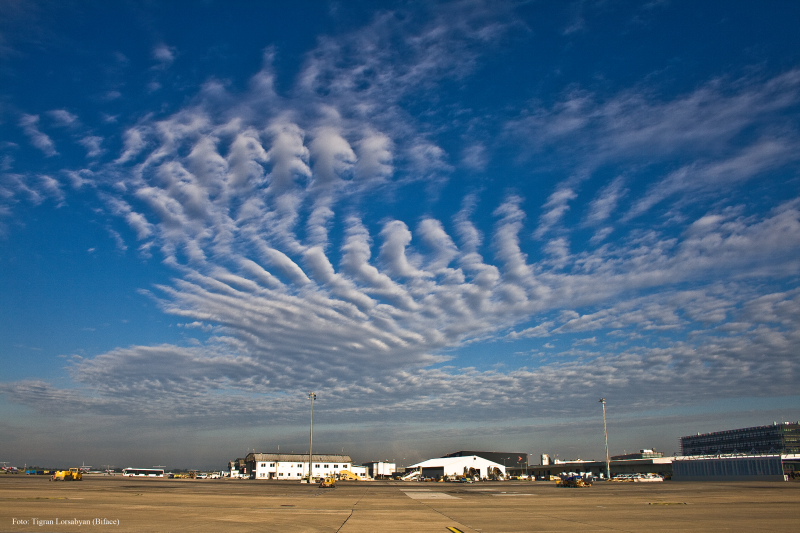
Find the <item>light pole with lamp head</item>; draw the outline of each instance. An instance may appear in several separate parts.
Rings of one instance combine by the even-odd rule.
[[[313,444],[313,433],[314,411],[314,402],[316,398],[316,393],[312,391],[308,395],[311,401],[311,414],[310,435],[309,458],[308,483],[311,484],[312,482]]]
[[[601,398],[598,402],[602,404],[603,414],[604,430],[605,438],[606,460],[606,479],[610,481],[610,461],[608,441],[608,435],[606,413],[606,398]]]

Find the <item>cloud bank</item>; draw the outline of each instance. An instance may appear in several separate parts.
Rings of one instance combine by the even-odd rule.
[[[164,313],[177,318],[194,341],[186,344],[133,345],[69,360],[70,388],[35,379],[2,384],[9,400],[46,412],[220,420],[257,415],[281,422],[297,415],[297,391],[324,390],[336,420],[499,418],[535,408],[543,417],[574,413],[607,391],[623,391],[631,408],[689,404],[724,396],[796,395],[800,301],[796,285],[800,264],[800,199],[794,194],[758,205],[740,196],[743,186],[768,176],[796,173],[800,145],[796,117],[800,94],[800,71],[708,81],[688,93],[666,99],[640,87],[603,95],[574,86],[551,104],[531,103],[514,113],[485,117],[487,140],[453,151],[444,140],[459,128],[458,121],[434,127],[410,111],[409,99],[427,98],[448,80],[467,80],[485,58],[483,49],[516,26],[481,3],[464,2],[439,10],[421,26],[387,11],[353,34],[322,38],[304,61],[290,89],[278,89],[274,49],[265,50],[262,67],[240,92],[212,77],[179,109],[141,114],[108,137],[88,128],[86,119],[66,109],[21,116],[17,125],[47,160],[62,153],[44,127],[64,129],[86,154],[85,165],[48,174],[15,172],[9,162],[0,182],[0,216],[10,218],[17,202],[65,201],[70,191],[92,190],[125,247],[146,261],[163,261],[175,276],[145,289]],[[462,187],[455,203],[439,199],[437,212],[424,207],[433,182],[442,188],[492,164],[490,132],[514,149],[516,159],[540,172],[552,167],[553,146],[569,153],[557,180],[539,188],[508,187],[502,194],[483,199],[480,187]],[[160,44],[151,51],[159,71],[177,67],[183,56],[177,48]],[[405,212],[393,201],[412,196],[421,204]],[[494,366],[494,352],[514,355]],[[452,102],[454,116],[467,106]]]

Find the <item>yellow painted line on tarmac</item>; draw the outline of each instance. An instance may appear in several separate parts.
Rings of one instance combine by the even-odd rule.
[[[449,526],[451,527],[447,527],[447,530],[451,531],[453,533],[464,533],[463,531],[455,527]]]

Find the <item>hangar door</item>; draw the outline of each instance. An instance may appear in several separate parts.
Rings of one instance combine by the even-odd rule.
[[[444,475],[444,467],[432,467],[428,468],[422,468],[422,477],[427,478],[441,479]]]

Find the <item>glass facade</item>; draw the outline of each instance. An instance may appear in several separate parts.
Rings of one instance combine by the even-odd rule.
[[[695,480],[733,480],[762,479],[783,480],[785,474],[780,456],[765,456],[761,457],[737,457],[679,460],[673,463],[673,479],[686,481]]]
[[[735,454],[800,454],[800,422],[794,423],[784,423],[716,432],[682,437],[681,442],[681,448],[683,456]]]

